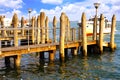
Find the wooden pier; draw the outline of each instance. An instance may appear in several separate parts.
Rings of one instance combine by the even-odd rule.
[[[87,39],[86,30],[86,16],[84,12],[82,15],[81,20],[82,28],[78,27],[74,28],[71,28],[70,23],[68,16],[64,13],[61,13],[60,19],[60,26],[57,26],[57,20],[55,16],[54,15],[53,22],[53,27],[49,27],[49,20],[47,16],[46,16],[44,12],[39,13],[41,14],[36,17],[38,18],[32,17],[31,21],[31,25],[28,27],[25,26],[23,16],[21,19],[21,27],[18,27],[18,23],[19,21],[17,15],[18,14],[14,14],[12,20],[12,26],[10,27],[5,27],[4,24],[4,18],[2,17],[0,17],[0,26],[1,24],[0,33],[0,58],[5,58],[5,65],[8,66],[10,65],[10,58],[14,58],[14,62],[16,67],[20,67],[21,55],[26,54],[35,53],[39,53],[40,58],[41,60],[44,59],[44,52],[49,52],[49,59],[50,61],[54,61],[56,51],[59,50],[60,60],[63,61],[65,60],[65,56],[67,53],[67,49],[71,49],[71,51],[73,55],[77,55],[79,47],[80,49],[81,47],[81,53],[85,56],[87,56],[88,51],[93,51],[93,53],[97,51],[97,52],[102,54],[103,52],[103,47],[111,48],[109,49],[113,51],[116,47],[116,45],[114,41],[114,35],[116,23],[116,19],[115,15],[113,15],[112,22],[110,38],[110,42],[104,42],[103,30],[104,18],[103,14],[101,14],[100,21],[100,26],[99,38],[96,38],[97,34],[96,32],[96,28],[95,26],[93,30],[94,34],[93,37],[91,40]],[[94,21],[95,23],[97,22],[95,21]],[[96,21],[96,18],[95,19]]]

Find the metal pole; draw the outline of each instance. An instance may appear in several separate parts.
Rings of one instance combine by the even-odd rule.
[[[29,17],[29,21],[28,32],[28,52],[30,50],[29,45],[29,30],[31,25],[30,22],[30,14],[32,11],[32,9],[30,8],[28,9]]]

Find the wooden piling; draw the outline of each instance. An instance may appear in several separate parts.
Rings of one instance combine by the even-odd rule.
[[[71,51],[73,56],[79,55],[78,54],[78,47],[74,47],[76,48],[72,48]]]
[[[6,67],[10,67],[10,57],[8,56],[6,57],[5,58],[5,65]]]
[[[5,29],[4,22],[4,18],[2,16],[1,18],[1,28]],[[2,36],[4,37],[8,37],[7,36],[6,30],[2,30],[1,33],[2,31]]]
[[[49,40],[49,28],[48,24],[49,26],[49,21],[48,16],[46,16],[45,23],[45,35],[46,33],[45,38],[46,42],[50,41]]]
[[[44,44],[45,42],[45,14],[46,13],[42,12],[40,14],[40,21],[41,33],[42,33],[41,36],[41,43]]]
[[[55,57],[55,52],[57,51],[54,50],[52,51],[50,51],[49,54],[49,58],[50,62],[54,61]]]
[[[53,42],[57,42],[56,37],[56,32],[57,20],[55,16],[54,15],[53,22]]]
[[[70,22],[68,16],[67,18],[67,24],[66,22],[67,26],[67,41],[70,41]]]
[[[41,40],[41,39],[40,35],[41,37],[40,33],[41,35],[40,23],[40,16],[38,16],[37,19],[37,29],[38,27],[37,32],[37,44],[40,44]]]
[[[113,15],[112,20],[111,30],[110,41],[110,45],[111,51],[114,51],[115,47],[114,38],[115,40],[115,33],[116,21],[116,17],[117,16]]]
[[[93,26],[93,40],[97,40],[97,16],[95,16]]]
[[[60,20],[60,60],[63,61],[64,61],[65,56],[64,53],[64,46],[65,34],[65,19],[66,21],[65,17],[65,13],[61,13]]]
[[[83,49],[82,47],[83,50],[82,51],[85,57],[86,55],[87,57],[87,42],[86,29],[86,17],[85,13],[82,13],[81,23],[82,27],[82,43]]]
[[[18,18],[16,13],[15,13],[12,20],[13,22],[12,21],[13,24],[14,30],[15,28],[14,33],[14,46],[17,47],[18,45],[18,29],[17,31],[18,23]]]
[[[24,29],[24,17],[22,17],[21,20],[21,26],[22,30],[21,33],[22,31],[22,35],[23,37],[25,32]]]
[[[99,32],[99,52],[102,53],[103,53],[103,32],[104,22],[104,18],[103,14],[101,14],[100,19]]]
[[[32,17],[32,42],[34,45],[35,41],[35,19],[36,18]]]
[[[18,55],[14,56],[14,64],[16,68],[19,68],[20,66],[21,59],[21,55]]]

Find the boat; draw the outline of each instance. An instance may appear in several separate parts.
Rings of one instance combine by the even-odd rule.
[[[94,18],[90,18],[90,19],[86,21],[86,31],[88,36],[91,35],[93,35],[93,30]],[[108,21],[108,18],[107,20],[105,16],[104,20],[105,18],[103,26],[103,33],[105,34],[109,34],[111,31],[111,23],[112,22]],[[97,18],[97,34],[99,34],[99,26],[100,18]],[[79,27],[83,27],[81,25],[81,22],[78,22]]]

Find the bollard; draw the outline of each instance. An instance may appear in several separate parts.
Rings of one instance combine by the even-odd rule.
[[[117,16],[113,15],[112,20],[111,30],[110,41],[110,45],[111,51],[114,51],[115,47],[114,38],[115,40],[115,34],[114,36],[115,32],[116,22],[116,17]]]
[[[37,29],[38,27],[37,32],[37,44],[40,44],[41,40],[41,39],[40,35],[41,37],[40,32],[41,32],[40,25],[40,16],[38,16],[37,19]]]
[[[57,20],[55,16],[54,15],[53,22],[53,42],[57,42],[56,37],[56,32]]]
[[[49,20],[47,15],[45,22],[45,32],[46,36],[45,34],[46,38],[45,39],[47,43],[49,40],[49,25],[48,27],[49,23]]]
[[[103,14],[101,14],[100,19],[99,34],[99,49],[100,53],[103,53],[103,32],[104,22],[104,18]]]
[[[15,13],[12,20],[13,26],[14,30],[15,28],[14,33],[14,46],[17,47],[18,45],[18,29],[17,31],[18,23],[18,18],[16,13]]]
[[[82,13],[81,23],[82,27],[82,43],[83,49],[82,47],[83,50],[82,51],[85,57],[86,55],[87,57],[87,42],[86,29],[86,17],[85,13]]]
[[[60,20],[60,60],[63,61],[64,61],[65,56],[64,53],[64,46],[65,34],[65,15],[66,17],[65,13],[61,13]]]

